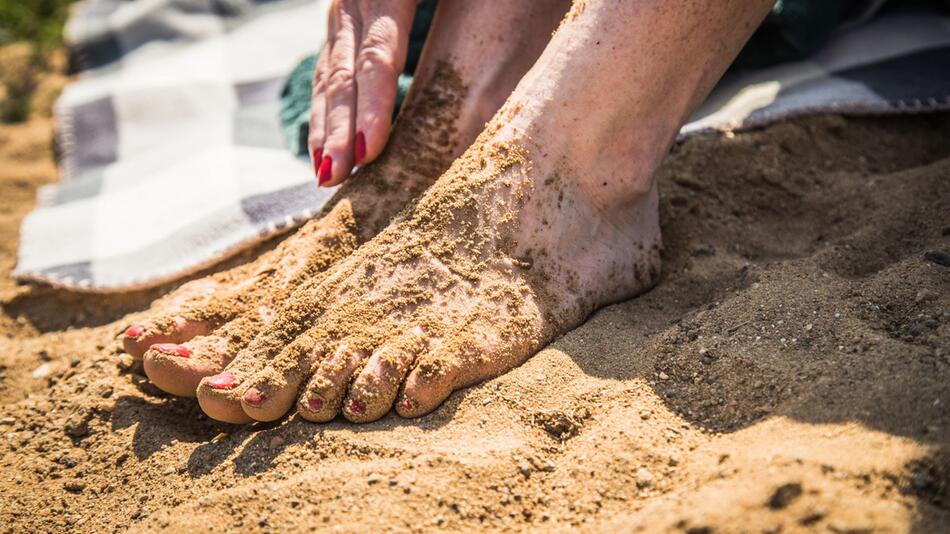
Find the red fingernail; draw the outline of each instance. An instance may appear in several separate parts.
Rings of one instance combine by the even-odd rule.
[[[215,389],[220,389],[229,390],[235,387],[235,378],[233,374],[225,372],[208,378],[207,384]]]
[[[315,176],[319,178],[319,167],[321,163],[322,159],[322,155],[323,149],[321,148],[314,151],[313,155],[312,160]]]
[[[313,411],[318,411],[322,409],[323,403],[322,399],[315,398],[310,400],[309,400],[307,404],[309,409]]]
[[[150,349],[155,350],[164,354],[188,358],[191,356],[191,351],[186,347],[178,344],[170,343],[161,343],[157,344],[151,345]]]
[[[132,325],[125,331],[124,335],[129,338],[134,339],[140,337],[145,330],[145,328],[143,325]]]
[[[332,176],[332,158],[329,154],[323,157],[323,159],[319,171],[319,185],[323,185],[331,180]]]
[[[356,136],[355,143],[355,161],[357,164],[361,164],[366,155],[366,143],[364,134],[362,132],[358,132]]]
[[[350,411],[359,414],[363,414],[365,411],[365,404],[358,400],[353,400],[350,404]]]
[[[252,406],[259,406],[266,400],[266,396],[256,388],[250,388],[245,392],[244,397],[244,401],[248,404]]]

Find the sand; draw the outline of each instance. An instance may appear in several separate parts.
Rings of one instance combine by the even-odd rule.
[[[154,388],[115,338],[156,297],[174,286],[114,297],[76,295],[13,283],[7,275],[14,262],[19,222],[32,205],[37,186],[55,181],[49,115],[38,114],[26,124],[0,127],[0,438],[0,530],[14,532],[202,530],[227,531],[427,531],[492,530],[702,532],[937,532],[950,524],[950,270],[934,252],[950,252],[950,115],[891,118],[814,117],[743,134],[697,138],[676,147],[659,173],[665,246],[662,282],[645,296],[606,308],[510,373],[455,394],[434,414],[408,421],[391,414],[372,424],[312,424],[293,416],[268,425],[232,426],[205,419],[194,400],[173,398]]]

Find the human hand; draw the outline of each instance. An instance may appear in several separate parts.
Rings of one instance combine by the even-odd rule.
[[[344,181],[349,175],[354,164],[362,164],[372,161],[381,153],[388,139],[397,89],[397,80],[405,65],[410,30],[417,4],[417,0],[334,0],[329,11],[327,40],[315,68],[308,144],[320,186],[334,186]]]

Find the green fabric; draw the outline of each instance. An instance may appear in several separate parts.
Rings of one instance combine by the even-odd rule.
[[[828,38],[865,0],[778,0],[771,12],[733,63],[732,69],[756,69],[779,63],[804,59],[816,51]],[[311,95],[312,74],[316,63],[316,55],[304,59],[291,73],[281,96],[281,120],[289,147],[295,154],[306,155]],[[393,117],[397,113],[408,90],[426,38],[436,6],[436,0],[426,0],[418,6],[411,33],[406,68],[399,78],[396,104]],[[947,0],[921,0],[930,3],[943,3]]]

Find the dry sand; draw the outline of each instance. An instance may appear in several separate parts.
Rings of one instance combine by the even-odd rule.
[[[736,136],[694,139],[676,148],[660,173],[666,247],[663,282],[643,297],[606,308],[511,373],[453,395],[436,413],[412,421],[391,415],[373,424],[311,424],[294,417],[275,423],[242,427],[220,424],[203,417],[194,400],[174,399],[151,386],[114,339],[165,288],[112,298],[76,295],[15,284],[6,276],[14,261],[19,221],[32,205],[37,186],[54,181],[50,118],[40,115],[24,125],[0,126],[0,402],[0,530],[13,532],[142,530],[361,531],[536,530],[734,532],[934,532],[948,529],[950,518],[950,271],[931,251],[950,252],[950,115],[880,119],[811,118]]]

